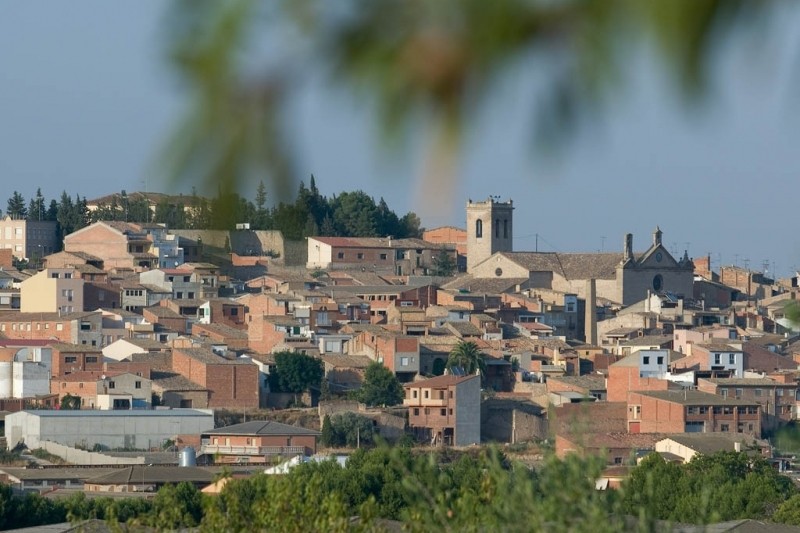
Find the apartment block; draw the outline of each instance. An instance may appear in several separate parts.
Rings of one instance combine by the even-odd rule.
[[[55,252],[59,246],[55,221],[16,219],[6,216],[0,220],[0,249],[11,250],[16,259],[39,260],[44,256]]]
[[[404,385],[405,395],[403,405],[409,408],[409,425],[418,438],[436,445],[446,445],[465,446],[480,443],[480,393],[481,383],[480,376],[474,375],[464,376],[445,375]]]
[[[67,314],[84,310],[84,280],[79,277],[74,268],[50,268],[43,270],[20,283],[20,298],[21,302],[20,309],[22,313],[56,313]]]

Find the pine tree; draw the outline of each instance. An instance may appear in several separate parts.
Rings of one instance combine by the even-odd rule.
[[[45,201],[40,188],[38,188],[35,197],[30,200],[27,216],[28,220],[46,220],[46,212]]]
[[[14,219],[21,219],[26,218],[28,211],[27,207],[26,207],[24,198],[18,191],[14,191],[12,197],[8,199],[6,213]]]
[[[336,446],[338,444],[336,441],[336,435],[333,429],[331,422],[330,416],[326,414],[323,419],[323,421],[321,429],[320,442],[323,446],[328,447]]]

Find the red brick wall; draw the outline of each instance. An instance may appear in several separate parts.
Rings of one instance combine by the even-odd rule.
[[[101,352],[93,352],[88,354],[84,353],[63,353],[53,350],[52,359],[52,376],[58,376],[75,371],[103,371],[103,356]],[[97,360],[94,362],[87,362],[86,357],[93,357]],[[75,357],[75,361],[67,362],[67,358]]]
[[[207,388],[206,379],[207,365],[183,353],[178,349],[174,349],[172,358],[173,366],[173,370],[191,381]]]
[[[253,321],[248,321],[248,344],[250,348],[258,353],[271,353],[273,348],[284,341],[286,333],[281,331],[276,331],[274,325],[265,321],[261,316],[253,317]]]
[[[460,255],[467,255],[466,247],[467,235],[466,230],[452,227],[440,227],[423,232],[422,239],[428,242],[436,244],[455,244],[457,250]]]
[[[665,401],[631,392],[628,401],[629,406],[636,405],[641,405],[640,430],[641,433],[683,433],[685,429],[685,424],[686,418],[684,405]]]
[[[80,233],[74,233],[64,238],[64,250],[70,252],[80,251],[94,255],[104,260],[104,268],[109,269],[116,267],[133,267],[132,259],[127,249],[127,238],[105,226],[98,225],[86,228]]]
[[[611,402],[623,402],[628,400],[628,393],[631,391],[649,391],[668,390],[670,381],[653,378],[640,378],[638,367],[621,367],[613,365],[609,367],[609,373],[607,381],[607,400]]]
[[[208,365],[207,379],[205,385],[209,390],[210,395],[209,402],[209,408],[259,408],[258,367],[253,364],[233,364],[231,365]]]
[[[0,319],[0,335],[10,339],[29,339],[56,340],[60,342],[68,343],[72,343],[72,323],[68,320],[33,320],[31,314],[24,315],[11,313]],[[60,332],[57,327],[58,323],[62,325],[62,329]],[[16,330],[12,327],[15,323],[18,325]]]
[[[7,249],[0,249],[0,267],[7,269],[13,268],[13,252],[11,248]]]

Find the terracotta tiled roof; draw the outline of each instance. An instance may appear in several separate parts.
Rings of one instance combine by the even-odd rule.
[[[501,254],[529,271],[541,271],[545,272],[552,271],[569,280],[593,279],[615,279],[617,266],[621,264],[623,257],[623,253],[567,253],[545,252],[502,252]]]

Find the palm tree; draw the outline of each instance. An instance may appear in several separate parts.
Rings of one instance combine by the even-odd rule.
[[[483,378],[485,371],[485,364],[483,356],[478,347],[473,341],[461,341],[451,350],[445,367],[449,370],[455,367],[460,367],[468,374],[473,374],[479,372]]]

